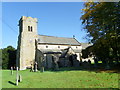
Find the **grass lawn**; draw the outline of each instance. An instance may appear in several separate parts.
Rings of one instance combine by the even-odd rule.
[[[13,75],[11,75],[10,70],[2,70],[2,88],[118,88],[118,73],[109,73],[101,72],[99,73],[87,71],[78,70],[64,71],[53,72],[51,71],[45,71],[44,73],[38,72],[30,72],[29,70],[19,71],[19,75],[20,73],[22,76],[22,82],[20,82],[18,86],[15,85],[16,81],[16,72],[15,70]]]

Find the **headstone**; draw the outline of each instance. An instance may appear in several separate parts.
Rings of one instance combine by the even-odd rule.
[[[95,62],[94,67],[97,68],[98,66],[98,61],[95,57],[94,59],[94,64]]]
[[[31,67],[30,72],[33,72],[34,71],[33,66],[33,64],[31,64]]]
[[[22,82],[22,76],[20,74],[19,77],[18,82]]]
[[[13,75],[13,67],[11,67],[11,75]]]
[[[82,66],[82,60],[80,60],[79,65]]]
[[[59,67],[57,61],[55,64],[55,70],[59,70]]]
[[[44,72],[45,62],[44,58],[45,59],[44,57],[41,64],[41,66],[40,71],[43,72]]]
[[[16,84],[18,87],[18,67],[15,69],[17,69],[16,74]]]
[[[35,70],[33,71],[37,72],[38,71],[37,68],[37,62],[35,62],[34,68]]]
[[[41,67],[41,72],[44,72],[44,67]]]
[[[54,70],[58,70],[58,68],[57,57],[56,56],[52,56],[53,69]]]

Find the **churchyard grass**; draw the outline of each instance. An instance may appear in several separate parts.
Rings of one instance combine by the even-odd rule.
[[[2,88],[118,88],[118,73],[113,73],[99,72],[97,73],[93,71],[89,71],[75,70],[55,71],[46,71],[42,73],[38,71],[39,72],[31,72],[28,70],[19,71],[19,73],[22,77],[22,81],[21,83],[20,81],[18,86],[15,85],[16,81],[16,71],[14,70],[12,76],[10,70],[2,70]]]

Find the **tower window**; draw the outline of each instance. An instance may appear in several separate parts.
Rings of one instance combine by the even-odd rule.
[[[28,26],[28,31],[32,32],[33,30],[32,26]]]
[[[30,31],[30,26],[28,26],[28,31]]]
[[[32,31],[32,25],[31,27],[31,33]]]

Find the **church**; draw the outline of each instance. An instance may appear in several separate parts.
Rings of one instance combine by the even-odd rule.
[[[28,17],[24,16],[23,15],[19,21],[19,34],[18,39],[17,54],[17,58],[16,62],[18,67],[19,67],[19,70],[24,70],[31,67],[32,64],[33,66],[36,61],[38,70],[39,69],[41,69],[41,67],[48,68],[53,68],[55,63],[56,65],[57,63],[58,67],[70,67],[72,66],[79,67],[79,63],[81,59],[81,52],[82,48],[81,43],[78,42],[74,37],[70,38],[60,37],[50,36],[42,35],[38,35],[37,30],[38,30],[37,25],[38,21],[37,18]]]

